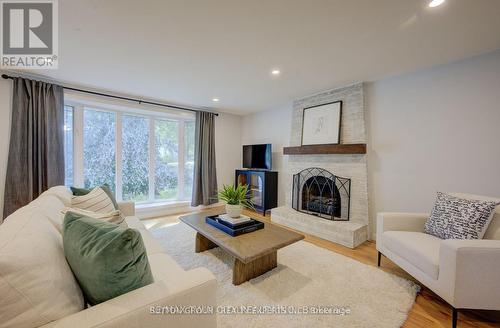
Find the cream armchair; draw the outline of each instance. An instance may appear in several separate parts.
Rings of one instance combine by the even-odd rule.
[[[452,328],[457,326],[458,309],[467,309],[500,310],[500,206],[498,206],[483,240],[443,240],[431,235],[423,233],[425,223],[429,216],[429,213],[379,213],[377,217],[377,236],[378,264],[380,267],[381,255],[384,255],[410,274],[446,301],[452,306]],[[453,194],[459,197],[473,199],[500,201],[500,199],[464,194]]]

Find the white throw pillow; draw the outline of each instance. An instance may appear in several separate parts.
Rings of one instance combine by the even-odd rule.
[[[37,327],[80,311],[84,309],[84,303],[82,294],[78,284],[65,258],[61,235],[38,206],[29,205],[20,209],[7,218],[0,226],[0,327]]]
[[[88,194],[80,196],[72,196],[71,207],[81,209],[88,211],[100,213],[109,213],[116,210],[115,209],[113,202],[103,189],[98,187],[90,191]]]
[[[68,212],[72,212],[80,215],[97,219],[106,221],[112,223],[118,224],[122,224],[126,225],[125,221],[123,216],[119,210],[115,210],[111,212],[107,213],[102,213],[94,212],[76,208],[71,208],[67,207],[60,211],[64,215]]]

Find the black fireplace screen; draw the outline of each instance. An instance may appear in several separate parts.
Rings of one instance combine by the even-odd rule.
[[[345,221],[349,220],[350,205],[351,179],[336,176],[326,170],[319,168],[308,168],[298,173],[293,176],[292,207],[298,211],[318,216],[327,219],[337,221]]]

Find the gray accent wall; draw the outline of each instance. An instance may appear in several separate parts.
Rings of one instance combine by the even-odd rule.
[[[373,225],[377,211],[430,212],[438,191],[469,193],[500,198],[500,50],[488,54],[366,84],[365,95],[367,106],[368,147],[370,199],[370,218]]]

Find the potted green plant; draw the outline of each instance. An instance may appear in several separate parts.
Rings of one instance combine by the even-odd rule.
[[[245,207],[251,209],[255,208],[254,207],[249,198],[248,191],[248,185],[244,185],[238,184],[236,187],[231,185],[230,186],[224,185],[222,189],[218,193],[219,199],[226,203],[226,212],[230,217],[235,218],[241,216],[242,208]]]

